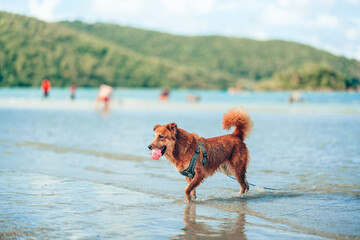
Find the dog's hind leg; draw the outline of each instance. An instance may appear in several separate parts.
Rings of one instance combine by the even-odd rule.
[[[248,191],[249,189],[249,185],[246,179],[246,173],[247,163],[248,161],[247,156],[242,155],[241,157],[240,154],[233,154],[232,158],[230,163],[229,163],[231,168],[233,172],[235,177],[239,183],[241,187],[240,192],[242,194]]]
[[[239,183],[241,187],[240,190],[241,195],[249,190],[249,185],[246,179],[246,168],[242,166],[240,167],[236,167],[235,171],[236,171],[235,177]]]

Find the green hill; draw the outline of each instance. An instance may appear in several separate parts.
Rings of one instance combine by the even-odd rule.
[[[23,16],[0,12],[0,86],[38,86],[43,77],[48,77],[56,86],[65,86],[75,83],[81,86],[97,86],[101,83],[107,83],[114,86],[135,87],[160,87],[165,86],[185,88],[226,88],[241,85],[247,88],[274,89],[344,89],[358,86],[360,77],[360,62],[341,57],[301,44],[276,40],[268,41],[257,41],[248,39],[214,36],[192,37],[179,36],[104,23],[88,24],[77,21],[71,22],[48,23]]]
[[[226,88],[234,79],[228,74],[171,62],[170,60],[140,54],[121,46],[66,27],[58,23],[47,23],[36,19],[18,15],[0,12],[0,86],[39,86],[43,78],[49,78],[54,86],[68,86],[73,83],[82,86],[99,86],[102,82],[113,86],[132,87],[159,87],[164,86],[198,88]]]
[[[277,40],[265,41],[258,41],[241,38],[235,38],[215,36],[193,37],[186,37],[173,35],[151,31],[146,31],[129,27],[123,27],[116,25],[99,23],[95,24],[87,24],[77,21],[73,22],[61,22],[66,26],[82,31],[102,39],[110,41],[143,54],[169,59],[177,62],[194,66],[204,67],[210,69],[215,69],[232,74],[238,77],[252,79],[261,79],[271,77],[274,73],[291,68],[301,67],[307,64],[311,63],[328,66],[333,69],[340,72],[349,78],[356,76],[358,79],[360,76],[360,63],[354,60],[349,60],[343,57],[339,57],[326,52],[302,44]]]

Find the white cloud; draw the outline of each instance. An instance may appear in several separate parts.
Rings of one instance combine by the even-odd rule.
[[[360,42],[360,29],[352,28],[351,29],[347,29],[345,32],[345,35],[346,39],[351,40],[349,41],[359,40]]]
[[[195,0],[191,1],[194,5],[195,12],[200,15],[205,15],[211,13],[213,11],[215,3],[215,0]]]
[[[277,0],[277,4],[284,7],[289,7],[291,3],[290,2],[289,0]]]
[[[29,0],[28,4],[29,6],[29,11],[30,15],[43,20],[48,21],[54,20],[54,12],[55,8],[59,5],[60,1],[61,0]]]
[[[338,17],[327,14],[321,14],[317,16],[315,20],[315,23],[317,27],[329,29],[334,29],[338,28],[339,24],[339,22]]]
[[[309,30],[313,30],[317,28],[321,28],[332,29],[338,28],[340,22],[336,15],[331,15],[327,13],[328,9],[332,9],[335,4],[335,0],[317,0],[312,2],[308,0],[297,1],[281,0],[277,0],[272,3],[268,2],[264,7],[263,5],[259,13],[261,24],[271,26],[288,26],[294,28],[300,28]]]
[[[294,28],[299,27],[303,27],[307,25],[311,16],[311,9],[316,5],[309,0],[294,1],[286,0],[276,0],[272,1],[261,2],[262,4],[254,11],[258,11],[259,18],[262,25],[273,26],[291,26]],[[321,1],[323,0],[316,0]]]
[[[360,0],[345,0],[345,2],[347,2],[353,5],[357,5],[356,6],[360,5]]]
[[[206,15],[210,13],[214,10],[214,5],[215,7],[216,0],[162,0],[162,3],[165,8],[165,10],[169,13],[177,15],[191,15],[193,16]]]
[[[92,11],[96,14],[100,16],[105,19],[108,19],[123,20],[127,17],[133,17],[140,16],[143,12],[145,9],[145,2],[142,0],[133,0],[129,1],[125,0],[93,0],[92,3]]]
[[[273,5],[271,4],[266,7],[260,18],[263,24],[270,25],[280,26],[291,25],[301,25],[303,22],[304,17],[302,11],[299,11],[291,7],[285,7],[277,5]]]
[[[305,8],[309,7],[311,3],[310,0],[293,1],[287,0],[276,0],[275,4],[271,4],[280,7],[290,8],[297,9]]]
[[[222,11],[229,12],[237,11],[239,7],[240,3],[237,1],[229,1],[227,2],[219,2],[217,8],[218,6],[218,9]]]
[[[166,10],[170,12],[168,13],[175,14],[179,14],[177,15],[184,14],[186,11],[186,1],[184,0],[162,0],[163,5],[164,5]]]
[[[255,29],[248,30],[248,32],[249,36],[258,40],[265,40],[269,39],[269,35],[267,31],[263,29],[257,28],[253,28]]]

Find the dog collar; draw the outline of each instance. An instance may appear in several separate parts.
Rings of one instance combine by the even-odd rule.
[[[187,169],[182,171],[179,171],[179,173],[187,177],[192,178],[195,176],[195,171],[194,173],[196,163],[200,152],[200,147],[203,153],[203,158],[202,163],[205,168],[207,161],[207,154],[203,145],[199,140],[194,154],[191,159],[190,163]]]

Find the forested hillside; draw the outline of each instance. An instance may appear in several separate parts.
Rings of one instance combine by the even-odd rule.
[[[1,12],[0,17],[0,86],[39,86],[42,79],[49,78],[54,86],[68,86],[74,82],[79,86],[99,86],[102,82],[113,86],[132,87],[159,87],[163,86],[197,88],[226,88],[234,79],[228,74],[171,62],[169,60],[140,54],[116,44],[102,40],[97,38],[63,26],[57,23],[47,23],[32,18]]]
[[[48,23],[24,16],[0,12],[0,86],[39,86],[40,81],[47,76],[55,86],[67,86],[74,82],[80,86],[97,86],[102,83],[125,87],[160,87],[165,86],[181,88],[214,88],[223,89],[241,85],[246,88],[267,89],[328,89],[343,90],[349,88],[355,88],[359,85],[360,73],[360,65],[358,61],[344,58],[301,44],[276,40],[268,41],[258,41],[247,39],[216,36],[186,37],[102,23],[88,24],[77,21],[71,22]]]
[[[73,22],[62,22],[63,25],[85,32],[102,39],[105,39],[143,54],[165,58],[181,63],[203,67],[210,69],[217,69],[240,77],[252,79],[261,79],[269,77],[277,72],[292,68],[302,67],[306,64],[312,63],[327,66],[342,73],[347,77],[360,76],[359,62],[336,56],[326,52],[302,44],[277,40],[265,41],[258,41],[249,39],[214,36],[190,37],[179,36],[156,32],[109,24],[100,23],[96,24],[87,24],[77,21]]]

